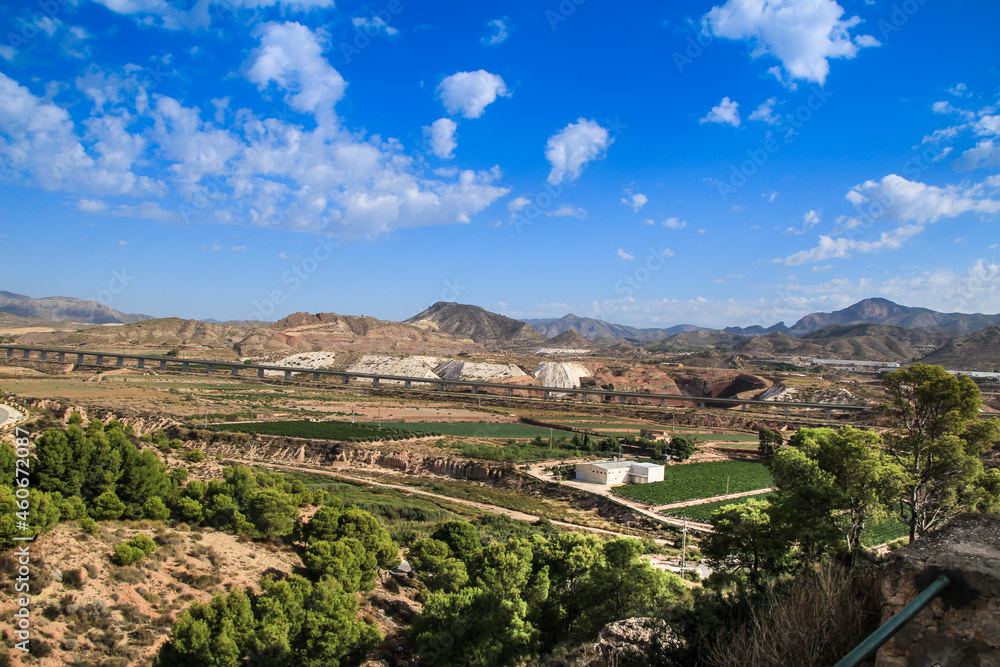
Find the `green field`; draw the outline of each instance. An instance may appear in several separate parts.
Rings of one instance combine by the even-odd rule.
[[[727,491],[727,480],[729,493],[737,493],[767,488],[773,486],[773,479],[765,464],[739,461],[701,463],[667,466],[665,472],[665,481],[649,484],[627,485],[616,489],[616,493],[622,496],[658,505],[724,495]]]
[[[550,429],[526,424],[501,422],[388,422],[382,421],[382,428],[396,429],[420,433],[431,433],[467,437],[498,438],[533,438],[537,436],[547,439],[549,435]],[[553,435],[556,437],[567,434],[555,429]],[[375,427],[374,423],[365,425]]]
[[[748,496],[726,500],[716,501],[672,509],[660,513],[664,515],[681,518],[685,518],[702,523],[708,523],[713,513],[724,506],[732,504],[741,504],[747,500],[751,499],[762,500],[768,500],[773,497],[773,493],[769,492],[752,496]]]
[[[264,434],[302,438],[357,441],[394,440],[413,437],[409,432],[384,427],[380,428],[374,426],[333,421],[322,422],[300,421],[281,421],[279,422],[253,422],[233,424],[210,425],[209,430]]]
[[[770,492],[751,496],[746,496],[729,500],[716,501],[669,510],[660,513],[671,517],[685,518],[702,523],[709,523],[713,513],[727,505],[739,505],[751,499],[762,500],[771,500],[775,494]],[[869,547],[887,543],[907,536],[908,532],[907,526],[896,518],[888,518],[882,521],[869,523],[862,534],[862,543]]]

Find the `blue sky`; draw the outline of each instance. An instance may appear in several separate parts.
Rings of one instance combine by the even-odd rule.
[[[405,319],[438,300],[472,303],[515,317],[590,316],[638,326],[772,324],[875,296],[946,311],[999,312],[1000,58],[995,36],[1000,4],[965,1],[804,0],[631,3],[625,8],[591,0],[467,3],[402,0],[368,3],[326,0],[39,0],[0,7],[0,288],[37,297],[59,295],[96,299],[128,313],[220,319],[276,318],[302,309]]]

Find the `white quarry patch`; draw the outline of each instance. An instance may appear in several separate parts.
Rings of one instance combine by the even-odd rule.
[[[395,357],[383,355],[365,355],[346,368],[347,372],[370,374],[382,374],[417,378],[436,379],[441,379],[433,370],[442,360],[438,357],[418,355],[403,357]],[[381,380],[379,382],[402,384],[398,381]],[[357,379],[362,382],[371,381],[366,379]]]
[[[443,379],[452,380],[497,381],[514,377],[527,377],[526,373],[515,364],[504,364],[477,362],[472,362],[452,359],[443,361],[432,370]]]
[[[305,369],[325,369],[333,367],[336,362],[336,352],[316,351],[295,354],[277,361],[272,365]],[[283,371],[271,371],[269,370],[264,372],[266,377],[283,377]]]
[[[576,355],[589,354],[590,350],[586,349],[562,348],[541,347],[534,350],[534,354],[545,355]]]
[[[812,402],[842,404],[853,404],[859,401],[846,389],[831,387],[824,387],[809,389],[804,389],[796,387],[789,387],[777,382],[759,395],[758,400],[789,402]]]
[[[565,388],[579,388],[581,384],[580,379],[584,377],[590,377],[589,371],[582,365],[570,362],[543,362],[533,374],[543,386]]]

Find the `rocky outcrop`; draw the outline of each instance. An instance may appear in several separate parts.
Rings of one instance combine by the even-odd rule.
[[[677,653],[683,645],[664,620],[640,617],[618,621],[605,626],[600,633],[598,642],[585,652],[578,664],[587,667],[613,667],[629,665],[668,665],[681,664],[670,660],[669,655]]]
[[[927,608],[902,628],[896,636],[878,652],[877,667],[908,667],[912,665],[938,665],[942,667],[1000,665],[1000,514],[964,514],[956,517],[943,527],[891,555],[883,581],[883,624],[940,575],[948,575],[952,584]]]
[[[43,399],[32,397],[16,397],[30,407],[51,412],[58,420],[67,421],[74,412],[81,414],[84,426],[93,418],[105,423],[115,419],[124,425],[131,427],[136,435],[141,436],[174,427],[179,423],[172,419],[144,414],[138,414],[115,412],[105,408],[93,407],[89,408],[56,399]]]
[[[406,441],[398,441],[391,444],[363,446],[341,442],[256,434],[246,440],[211,436],[207,433],[188,429],[177,429],[176,436],[196,444],[208,454],[234,458],[267,461],[273,463],[304,464],[324,467],[369,466],[407,472],[423,472],[470,480],[498,480],[514,471],[510,464],[485,462],[446,456],[434,456],[407,450]]]

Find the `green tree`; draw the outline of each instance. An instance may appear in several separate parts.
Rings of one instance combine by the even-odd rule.
[[[463,561],[453,556],[448,544],[437,539],[427,538],[419,541],[409,548],[408,560],[423,581],[431,591],[438,591],[455,592],[468,582],[468,573]]]
[[[91,503],[89,509],[90,516],[97,520],[116,520],[120,518],[125,510],[125,505],[117,496],[113,491],[108,491],[95,498]]]
[[[719,568],[736,572],[745,572],[752,583],[759,584],[763,574],[778,572],[789,551],[789,540],[783,529],[772,520],[772,506],[768,501],[751,498],[742,503],[726,505],[712,514],[711,521],[714,531],[704,537],[701,543],[701,552]]]
[[[823,535],[838,535],[845,541],[848,552],[862,549],[861,536],[868,521],[886,518],[891,501],[899,497],[903,476],[896,461],[883,451],[881,436],[872,432],[845,427],[838,432],[828,428],[802,429],[793,436],[789,447],[777,453],[771,464],[783,517],[796,528],[800,541],[807,541],[819,548],[824,540]]]
[[[472,524],[466,521],[454,520],[441,523],[431,536],[434,539],[443,542],[449,547],[452,555],[464,562],[469,562],[482,546],[481,540],[478,532]]]
[[[274,488],[268,488],[259,490],[251,496],[247,505],[247,518],[261,536],[268,538],[274,538],[287,535],[292,531],[297,513],[297,509],[295,505],[284,492]]]
[[[759,440],[758,451],[765,456],[770,456],[775,454],[784,442],[783,436],[779,431],[763,428],[758,433]]]
[[[347,591],[372,590],[377,574],[377,566],[375,557],[364,546],[361,542],[353,538],[342,538],[335,541],[310,540],[302,556],[304,565],[319,578],[326,576],[334,577]]]
[[[979,389],[970,378],[951,375],[939,366],[915,364],[907,368],[888,373],[882,381],[890,399],[880,409],[888,419],[891,430],[885,437],[888,451],[905,472],[904,487],[898,505],[899,516],[908,524],[910,542],[976,501],[975,484],[984,472],[979,455],[996,443],[998,430],[995,420],[984,425],[977,423],[981,402]]]
[[[688,439],[682,436],[676,436],[671,439],[668,452],[674,459],[681,460],[687,460],[696,450],[695,444]]]
[[[181,521],[191,524],[198,524],[202,522],[204,518],[204,509],[201,503],[197,500],[187,497],[181,497],[174,503],[173,510],[176,515]]]

